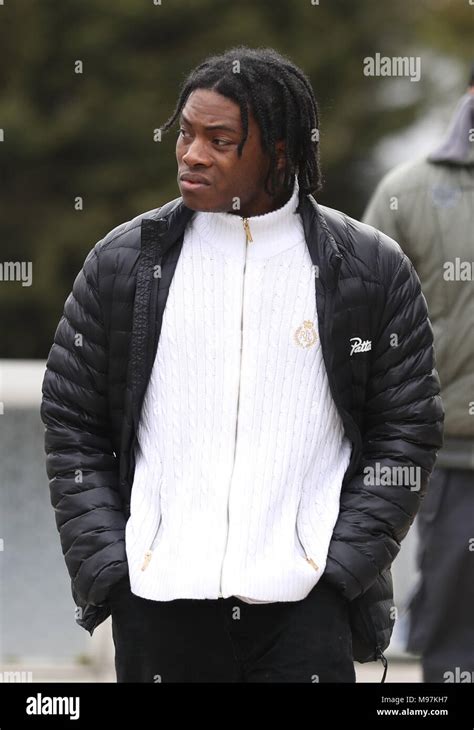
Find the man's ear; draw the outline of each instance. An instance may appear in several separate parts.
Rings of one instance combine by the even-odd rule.
[[[275,147],[277,158],[277,168],[280,172],[285,169],[286,162],[285,157],[285,144],[284,140],[280,140],[276,142]]]

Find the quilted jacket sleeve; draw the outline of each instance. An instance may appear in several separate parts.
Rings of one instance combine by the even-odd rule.
[[[125,521],[118,489],[118,461],[111,444],[106,384],[108,363],[107,342],[98,293],[99,242],[88,254],[65,303],[63,313],[56,330],[53,344],[48,356],[42,388],[41,418],[45,426],[46,471],[49,478],[50,495],[65,561],[70,576],[73,594],[83,602],[98,606],[106,601],[110,586],[122,578],[127,572],[124,536]]]
[[[389,255],[380,256],[380,275],[386,287],[385,305],[372,344],[370,371],[367,384],[362,442],[362,457],[357,472],[341,494],[340,512],[329,549],[326,576],[350,600],[364,593],[391,564],[419,508],[442,441],[443,408],[441,403],[439,379],[435,367],[432,330],[418,277],[409,259],[390,242]]]

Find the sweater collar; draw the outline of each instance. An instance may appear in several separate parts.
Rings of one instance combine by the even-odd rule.
[[[292,195],[284,205],[273,211],[261,215],[251,216],[247,218],[249,229],[253,240],[248,242],[247,255],[251,258],[268,258],[294,246],[299,242],[304,241],[304,234],[301,219],[297,210],[299,201],[299,184],[295,175]],[[238,215],[225,212],[207,212],[199,211],[193,216],[192,225],[202,239],[228,256],[240,258],[245,247],[246,237],[243,217]]]

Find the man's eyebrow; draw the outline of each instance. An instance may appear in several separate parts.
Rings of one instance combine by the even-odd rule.
[[[227,125],[219,123],[214,125],[209,125],[205,127],[205,131],[212,130],[216,130],[216,129],[228,131],[237,134],[238,132],[237,130]],[[191,126],[193,125],[191,123],[182,112],[179,117],[179,123],[183,122]]]

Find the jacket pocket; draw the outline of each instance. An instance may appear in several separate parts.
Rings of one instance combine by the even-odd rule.
[[[312,555],[310,550],[306,546],[305,542],[302,537],[297,521],[296,526],[296,535],[301,547],[304,554],[304,558],[311,566],[315,571],[319,571],[320,568],[317,562]]]
[[[158,525],[155,531],[152,539],[149,544],[147,549],[146,549],[141,567],[141,571],[146,570],[152,558],[157,545],[158,540],[160,532],[160,528],[162,523],[162,517],[160,513]]]

